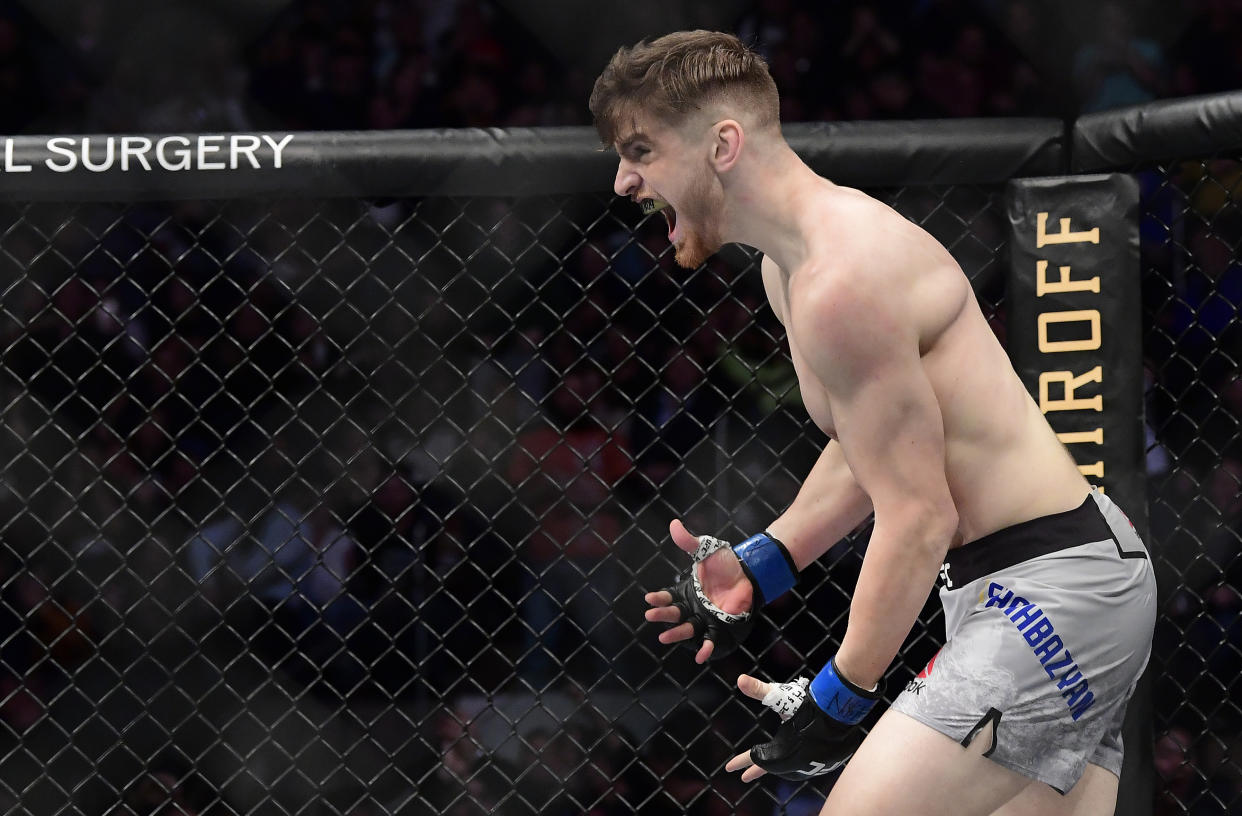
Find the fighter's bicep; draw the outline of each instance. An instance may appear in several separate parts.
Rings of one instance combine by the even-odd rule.
[[[811,291],[795,311],[795,330],[801,348],[814,350],[807,354],[808,365],[828,397],[838,442],[855,479],[872,500],[878,514],[885,507],[939,506],[952,501],[948,494],[943,420],[938,399],[920,357],[917,334],[888,298],[879,293],[850,286]]]
[[[946,456],[942,417],[935,394],[920,365],[904,365],[894,362],[874,371],[864,382],[834,398],[829,390],[838,442],[849,466],[859,484],[870,497],[877,512],[891,506],[936,505],[947,499]]]

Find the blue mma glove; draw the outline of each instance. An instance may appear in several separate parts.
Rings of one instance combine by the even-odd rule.
[[[797,569],[792,557],[783,543],[765,531],[747,539],[734,547],[733,551],[741,563],[742,569],[753,586],[755,601],[753,608],[762,607],[795,586],[797,582]]]
[[[714,645],[712,659],[733,651],[753,628],[755,610],[792,588],[797,583],[797,572],[792,558],[783,544],[766,533],[760,533],[731,548],[741,563],[742,570],[753,587],[752,610],[739,613],[729,613],[714,604],[703,591],[697,567],[699,563],[717,551],[730,546],[729,542],[707,535],[697,537],[700,543],[688,576],[673,586],[665,589],[672,595],[672,604],[681,612],[681,622],[691,622],[695,636],[711,640]],[[687,642],[694,647],[693,640]]]
[[[783,779],[797,781],[835,771],[846,763],[861,743],[863,735],[857,724],[863,720],[883,694],[883,682],[869,692],[837,675],[834,656],[812,682],[803,677],[792,683],[774,685],[762,701],[782,717],[783,722],[772,741],[751,748],[751,758],[757,766]]]

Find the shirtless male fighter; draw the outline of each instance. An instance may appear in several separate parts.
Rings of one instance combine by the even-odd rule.
[[[589,104],[602,141],[620,155],[614,191],[666,216],[678,264],[695,268],[728,241],[762,250],[762,278],[771,306],[784,325],[804,404],[816,424],[831,438],[791,504],[765,531],[733,547],[710,536],[692,536],[677,519],[669,526],[675,544],[695,557],[688,576],[672,588],[647,594],[647,620],[669,624],[661,643],[704,638],[695,655],[698,663],[737,645],[757,609],[794,585],[797,572],[874,514],[875,521],[838,653],[812,680],[770,684],[743,674],[737,686],[784,717],[774,739],[737,756],[725,767],[749,782],[768,772],[799,780],[845,766],[823,810],[832,814],[1112,814],[1117,793],[1123,712],[1149,656],[1155,612],[1155,579],[1143,544],[1119,508],[1087,483],[1025,389],[983,316],[966,277],[946,249],[919,227],[860,191],[835,185],[809,169],[781,137],[778,92],[762,58],[727,33],[680,32],[618,50],[596,82]],[[883,677],[939,577],[948,641],[919,680],[896,698],[864,740],[857,726],[881,695]]]

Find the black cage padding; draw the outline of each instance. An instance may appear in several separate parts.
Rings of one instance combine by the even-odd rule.
[[[1175,99],[1085,115],[1079,118],[1073,127],[1070,169],[1076,173],[1094,172],[1129,167],[1138,163],[1206,155],[1242,147],[1242,91]]]

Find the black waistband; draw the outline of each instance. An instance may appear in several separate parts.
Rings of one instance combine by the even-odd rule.
[[[1090,494],[1078,508],[1037,518],[1002,529],[948,552],[937,584],[952,591],[989,574],[1040,556],[1092,542],[1115,539],[1094,498]]]

